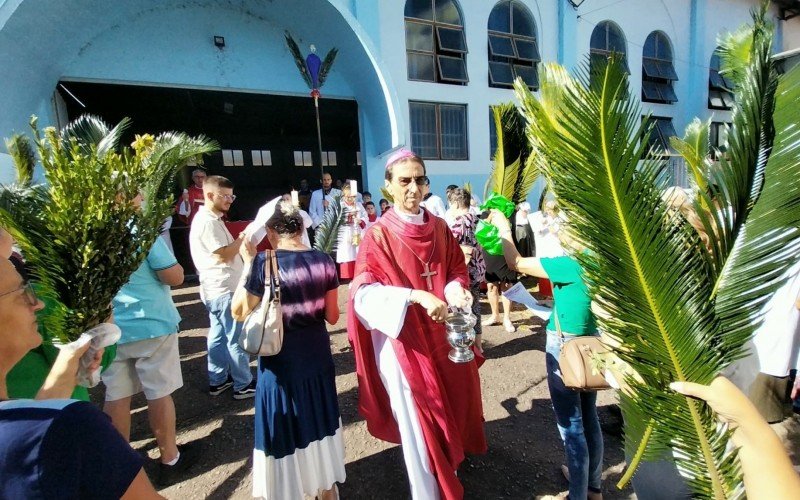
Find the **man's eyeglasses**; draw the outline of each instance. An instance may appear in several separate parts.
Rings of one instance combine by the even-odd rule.
[[[27,305],[32,307],[38,304],[38,298],[33,287],[30,283],[27,282],[20,287],[13,290],[0,294],[0,298],[11,294],[23,290]]]
[[[408,186],[412,181],[418,186],[424,186],[428,184],[428,180],[427,176],[420,176],[418,177],[398,177],[397,181],[400,186],[404,187]]]
[[[222,194],[215,193],[215,196],[217,196],[231,202],[235,201],[235,200],[237,196],[236,195],[232,195]]]

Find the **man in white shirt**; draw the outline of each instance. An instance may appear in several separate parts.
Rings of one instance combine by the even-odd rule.
[[[330,204],[336,197],[341,195],[341,190],[332,187],[332,176],[327,172],[322,175],[322,188],[313,192],[309,204],[309,214],[312,220],[312,226],[315,230],[321,222],[325,212]]]
[[[422,189],[423,198],[419,205],[425,208],[434,215],[443,219],[445,218],[446,208],[442,199],[438,196],[433,194],[430,189],[430,180],[426,176],[424,185]]]
[[[189,236],[192,259],[199,275],[201,299],[209,312],[210,326],[207,342],[208,354],[209,394],[215,397],[233,386],[235,399],[253,398],[255,391],[255,382],[249,367],[249,355],[242,350],[238,343],[238,338],[241,332],[241,324],[234,321],[231,314],[231,300],[243,271],[243,262],[239,250],[245,237],[244,232],[234,239],[221,219],[235,199],[232,181],[220,176],[210,176],[203,183],[204,205],[200,207],[192,222]]]

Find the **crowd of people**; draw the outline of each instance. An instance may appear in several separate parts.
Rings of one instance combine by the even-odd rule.
[[[484,363],[482,327],[500,323],[508,334],[517,330],[510,318],[511,303],[501,294],[522,275],[540,278],[540,292],[553,298],[553,312],[546,327],[546,381],[566,457],[562,470],[570,487],[562,499],[602,499],[603,437],[596,412],[596,392],[576,392],[566,387],[558,370],[560,347],[574,337],[598,334],[590,296],[579,263],[569,255],[585,250],[567,232],[554,200],[545,200],[543,210],[532,214],[528,203],[520,203],[510,221],[499,211],[480,212],[478,199],[465,187],[447,186],[445,200],[432,193],[423,160],[411,151],[400,148],[386,162],[384,186],[392,201],[356,192],[348,181],[337,187],[329,173],[321,177],[322,188],[312,192],[304,181],[296,201],[288,194],[265,204],[249,228],[234,236],[223,219],[236,198],[231,180],[196,169],[192,174],[193,182],[178,201],[175,214],[190,225],[189,243],[203,304],[208,312],[207,360],[208,394],[216,398],[230,391],[235,399],[254,398],[253,497],[273,499],[338,498],[338,484],[346,480],[343,429],[327,327],[340,321],[339,284],[349,283],[346,309],[348,334],[356,364],[360,410],[373,437],[400,444],[412,499],[462,498],[465,494],[457,472],[466,454],[486,453],[479,367]],[[184,283],[184,273],[165,241],[157,240],[141,265],[114,299],[112,320],[123,330],[114,359],[104,364],[105,417],[76,386],[78,361],[87,348],[44,351],[35,313],[45,306],[26,279],[24,261],[12,252],[8,234],[0,229],[0,442],[0,497],[160,498],[129,443],[132,397],[144,392],[150,426],[159,449],[157,486],[167,486],[182,478],[203,453],[198,443],[177,444],[176,413],[172,395],[182,384],[178,339],[180,317],[170,296],[170,288]],[[761,361],[754,405],[724,378],[709,387],[678,383],[673,390],[705,400],[729,421],[739,426],[735,435],[748,493],[755,498],[785,498],[800,482],[768,423],[785,418],[788,391],[794,399],[800,387],[789,374],[797,359],[796,329],[800,302],[800,268],[776,295],[774,313],[782,315],[756,336]],[[255,377],[250,368],[251,356],[239,345],[243,322],[272,291],[275,270],[283,315],[284,340],[278,354],[258,357]],[[451,362],[444,324],[455,309],[470,312],[476,319],[475,359],[464,363]],[[345,216],[334,255],[312,249],[311,238],[333,203],[340,203]],[[481,217],[498,228],[504,254],[485,253],[475,235]],[[486,283],[491,314],[481,322],[482,283]],[[88,369],[99,369],[103,361],[99,352]],[[265,238],[270,250],[256,251]],[[688,210],[686,205],[675,201],[676,210]]]

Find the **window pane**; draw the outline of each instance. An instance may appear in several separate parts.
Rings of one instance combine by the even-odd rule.
[[[513,39],[518,53],[518,58],[528,61],[534,61],[538,62],[541,60],[536,42],[527,40],[517,39]]]
[[[457,25],[462,25],[462,24],[459,12],[455,4],[452,0],[435,0],[435,21],[439,23],[445,23]]]
[[[436,124],[436,107],[432,104],[410,102],[411,148],[423,158],[438,158]]]
[[[659,78],[660,74],[658,64],[658,62],[653,59],[647,58],[643,58],[643,72],[646,77],[651,78]]]
[[[497,4],[490,14],[488,25],[488,30],[506,33],[511,33],[510,20],[510,2],[505,1]]]
[[[440,105],[441,129],[441,152],[442,159],[467,159],[466,106]]]
[[[673,63],[669,61],[662,60],[657,62],[658,71],[661,78],[666,80],[675,81],[679,79],[673,65]]]
[[[416,50],[428,52],[434,52],[433,37],[433,29],[432,25],[412,22],[405,22],[406,44],[407,50]]]
[[[735,89],[735,86],[732,79],[725,75],[721,73],[719,74],[722,79],[724,86],[727,90],[732,91]]]
[[[656,33],[654,32],[649,35],[646,39],[643,49],[643,57],[653,58],[657,58],[656,41]]]
[[[673,103],[679,101],[674,91],[673,87],[671,83],[660,83],[656,85],[658,85],[662,100],[669,103]]]
[[[432,0],[406,0],[405,11],[405,16],[415,18],[433,21],[433,11],[432,7],[433,3]]]
[[[717,89],[725,89],[725,85],[724,81],[718,71],[713,68],[709,70],[709,82],[712,88]]]
[[[721,91],[720,93],[723,102],[723,106],[727,109],[731,109],[735,103],[735,98],[734,94],[725,91]]]
[[[607,24],[608,23],[604,22],[597,25],[593,30],[590,42],[590,48],[595,49],[603,50],[607,50]]]
[[[671,61],[673,59],[670,45],[669,41],[665,35],[661,33],[658,33],[658,39],[656,57],[663,60],[667,61]]]
[[[408,65],[408,78],[411,80],[435,81],[434,56],[432,55],[412,53],[407,53]]]
[[[627,53],[625,40],[622,32],[613,25],[609,25],[608,38],[608,50],[623,54]]]
[[[459,29],[452,29],[441,27],[437,27],[438,43],[439,48],[442,50],[465,53],[467,53],[463,30]]]
[[[721,67],[721,59],[718,53],[716,51],[712,56],[710,62],[710,67],[712,70],[716,70],[718,71]]]
[[[537,70],[535,66],[519,65],[514,65],[514,69],[516,76],[521,77],[526,84],[530,87],[534,88],[538,88],[539,84],[538,79],[538,74]]]
[[[468,80],[465,62],[462,58],[445,56],[437,56],[439,67],[440,76],[442,80],[462,82],[467,82]]]
[[[489,61],[489,67],[490,83],[494,85],[505,85],[509,86],[513,84],[513,80],[514,78],[511,64],[502,62],[497,62]]]
[[[657,125],[661,135],[665,141],[665,145],[667,149],[671,149],[669,145],[670,144],[669,139],[671,137],[677,136],[677,134],[671,119],[657,119]]]
[[[642,84],[643,99],[647,101],[661,101],[661,95],[658,88],[658,84],[652,81],[644,80]]]
[[[254,166],[262,166],[262,163],[261,150],[251,150],[252,164]]]
[[[513,58],[517,57],[511,38],[503,36],[493,35],[489,35],[490,56],[499,57],[508,57]]]
[[[710,108],[725,108],[725,105],[722,99],[722,93],[717,90],[709,90],[709,100],[708,104]]]
[[[512,32],[517,35],[535,37],[534,24],[533,20],[529,12],[523,6],[516,2],[512,2],[513,16],[512,14],[513,28]]]

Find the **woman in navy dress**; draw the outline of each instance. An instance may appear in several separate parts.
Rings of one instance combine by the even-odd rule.
[[[339,318],[337,295],[338,283],[335,262],[327,255],[302,244],[303,220],[297,209],[285,201],[278,204],[274,214],[266,223],[268,239],[276,252],[279,271],[284,330],[283,347],[277,355],[259,357],[255,412],[255,444],[253,466],[253,496],[259,498],[288,500],[303,499],[305,495],[327,500],[339,497],[336,483],[345,481],[344,448],[335,381],[335,373],[325,321],[333,325]],[[243,247],[242,253],[250,273],[234,295],[232,310],[234,318],[241,321],[258,305],[265,293],[265,265],[268,261],[264,252],[257,254],[252,246]]]

